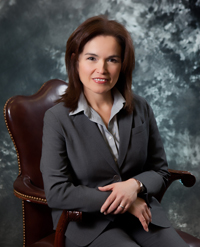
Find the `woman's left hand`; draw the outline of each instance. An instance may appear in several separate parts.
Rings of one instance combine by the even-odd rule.
[[[133,215],[138,218],[142,225],[145,231],[149,232],[148,226],[152,219],[151,211],[146,203],[143,199],[138,197],[131,206],[130,206],[128,211]]]
[[[114,214],[125,213],[136,199],[137,197],[138,192],[139,188],[137,181],[135,179],[131,178],[131,179],[121,182],[114,183],[103,187],[101,187],[97,188],[101,191],[112,191],[111,193],[104,203],[100,209],[101,213],[108,214],[112,213]]]

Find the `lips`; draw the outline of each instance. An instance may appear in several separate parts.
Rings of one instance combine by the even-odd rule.
[[[99,84],[103,84],[109,81],[108,80],[107,78],[93,78],[94,81]]]

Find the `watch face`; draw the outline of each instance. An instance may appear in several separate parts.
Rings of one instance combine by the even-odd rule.
[[[139,193],[143,192],[144,190],[144,186],[143,185],[141,181],[140,183],[140,181],[136,179],[136,180],[139,185],[140,189]]]
[[[140,187],[142,193],[144,191],[144,187],[142,183],[139,181],[140,183]]]

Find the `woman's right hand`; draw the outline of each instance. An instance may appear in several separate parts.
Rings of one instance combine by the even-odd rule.
[[[145,201],[141,198],[137,197],[137,198],[132,204],[127,211],[136,217],[138,218],[142,225],[144,229],[144,230],[148,232],[148,226],[152,219],[151,212]]]

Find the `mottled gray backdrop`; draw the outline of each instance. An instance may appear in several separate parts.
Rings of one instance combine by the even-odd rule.
[[[163,205],[173,225],[200,238],[200,172],[200,41],[200,0],[194,0],[56,0],[0,0],[0,101],[2,113],[0,117],[0,247],[22,247],[22,218],[21,201],[14,196],[12,185],[18,173],[18,168],[15,150],[5,126],[3,116],[3,106],[8,98],[14,95],[21,94],[29,95],[37,91],[45,81],[54,78],[67,79],[64,62],[65,45],[69,36],[76,27],[87,18],[94,15],[103,14],[124,24],[133,37],[136,53],[136,68],[133,74],[133,88],[136,93],[145,97],[150,103],[154,110],[166,151],[169,164],[171,168],[191,171],[198,178],[195,186],[189,189],[184,187],[178,182],[173,184],[163,200]]]

